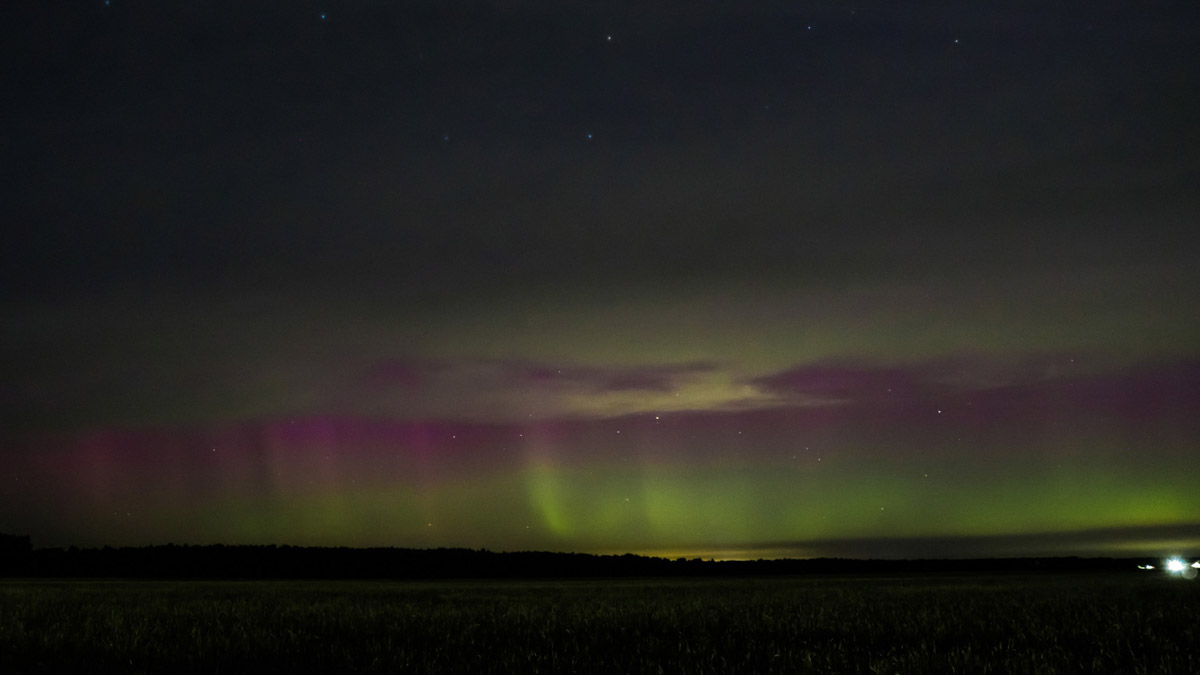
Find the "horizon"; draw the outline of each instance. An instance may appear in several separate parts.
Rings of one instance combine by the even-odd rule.
[[[1200,524],[1196,525],[1147,528],[1104,528],[1081,531],[1010,535],[890,538],[831,540],[787,544],[776,542],[754,547],[728,548],[680,548],[668,550],[582,550],[514,549],[462,546],[417,547],[382,544],[347,545],[299,544],[280,542],[163,541],[134,544],[93,543],[83,544],[54,542],[32,546],[32,550],[180,547],[226,547],[387,549],[424,551],[439,550],[462,550],[501,553],[541,553],[571,555],[610,556],[631,555],[668,560],[748,561],[845,559],[849,560],[910,561],[934,560],[959,561],[981,560],[1078,558],[1148,559],[1191,558],[1199,548]],[[33,545],[39,543],[33,535],[0,534],[6,537],[29,538]]]
[[[680,3],[427,2],[201,3],[185,7],[146,0],[93,0],[66,9],[32,4],[0,9],[6,85],[2,222],[9,224],[0,265],[0,528],[67,545],[140,545],[156,541],[290,541],[300,545],[743,554],[836,551],[900,555],[1166,555],[1200,550],[1200,300],[1200,87],[1197,8],[989,6],[776,3],[694,9]]]
[[[767,557],[744,555],[750,551],[707,551],[705,555],[698,551],[619,552],[615,551],[598,552],[566,550],[473,548],[454,546],[427,548],[382,545],[359,546],[298,545],[286,543],[242,543],[234,544],[217,542],[203,543],[169,541],[145,544],[116,546],[107,544],[95,546],[59,545],[31,546],[28,554],[81,551],[134,551],[158,549],[291,549],[302,550],[421,553],[458,552],[503,555],[536,555],[602,558],[622,558],[631,557],[670,562],[826,562],[839,561],[873,563],[966,563],[990,561],[1009,562],[1048,560],[1115,561],[1145,561],[1192,560],[1195,556],[1181,553],[1128,555],[1116,555],[1094,552],[1036,555],[929,555],[917,557],[833,555],[815,555],[803,557],[785,554]],[[721,554],[737,553],[725,557]]]

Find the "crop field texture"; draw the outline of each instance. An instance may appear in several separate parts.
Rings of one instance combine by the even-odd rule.
[[[0,672],[148,672],[603,673],[1200,673],[1200,584],[1153,574],[1119,576],[686,580],[499,582],[92,581],[0,580]]]

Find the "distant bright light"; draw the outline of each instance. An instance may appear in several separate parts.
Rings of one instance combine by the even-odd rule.
[[[1187,568],[1187,564],[1179,558],[1174,558],[1167,560],[1165,564],[1167,571],[1174,573],[1178,573],[1182,572]]]
[[[1138,565],[1138,569],[1143,570],[1151,570],[1155,569],[1153,565]]]
[[[1196,561],[1191,564],[1192,569],[1193,568],[1200,569],[1200,561]]]

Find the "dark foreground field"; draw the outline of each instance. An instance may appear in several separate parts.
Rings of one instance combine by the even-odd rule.
[[[0,672],[143,672],[668,673],[1200,673],[1200,583],[1136,573],[1128,575],[959,577],[955,578],[830,578],[520,582],[397,582],[0,581]]]

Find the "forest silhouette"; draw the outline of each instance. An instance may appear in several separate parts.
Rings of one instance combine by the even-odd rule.
[[[68,548],[33,548],[29,536],[0,535],[0,575],[28,577],[85,577],[210,579],[493,579],[774,576],[801,575],[885,575],[1017,572],[1072,572],[1136,570],[1137,565],[1152,561],[1137,559],[1067,557],[897,560],[825,558],[801,559],[718,560],[694,558],[668,559],[631,554],[615,555],[541,551],[497,552],[484,549],[448,548],[426,549],[388,548],[305,547],[282,545],[163,545],[136,547]]]

